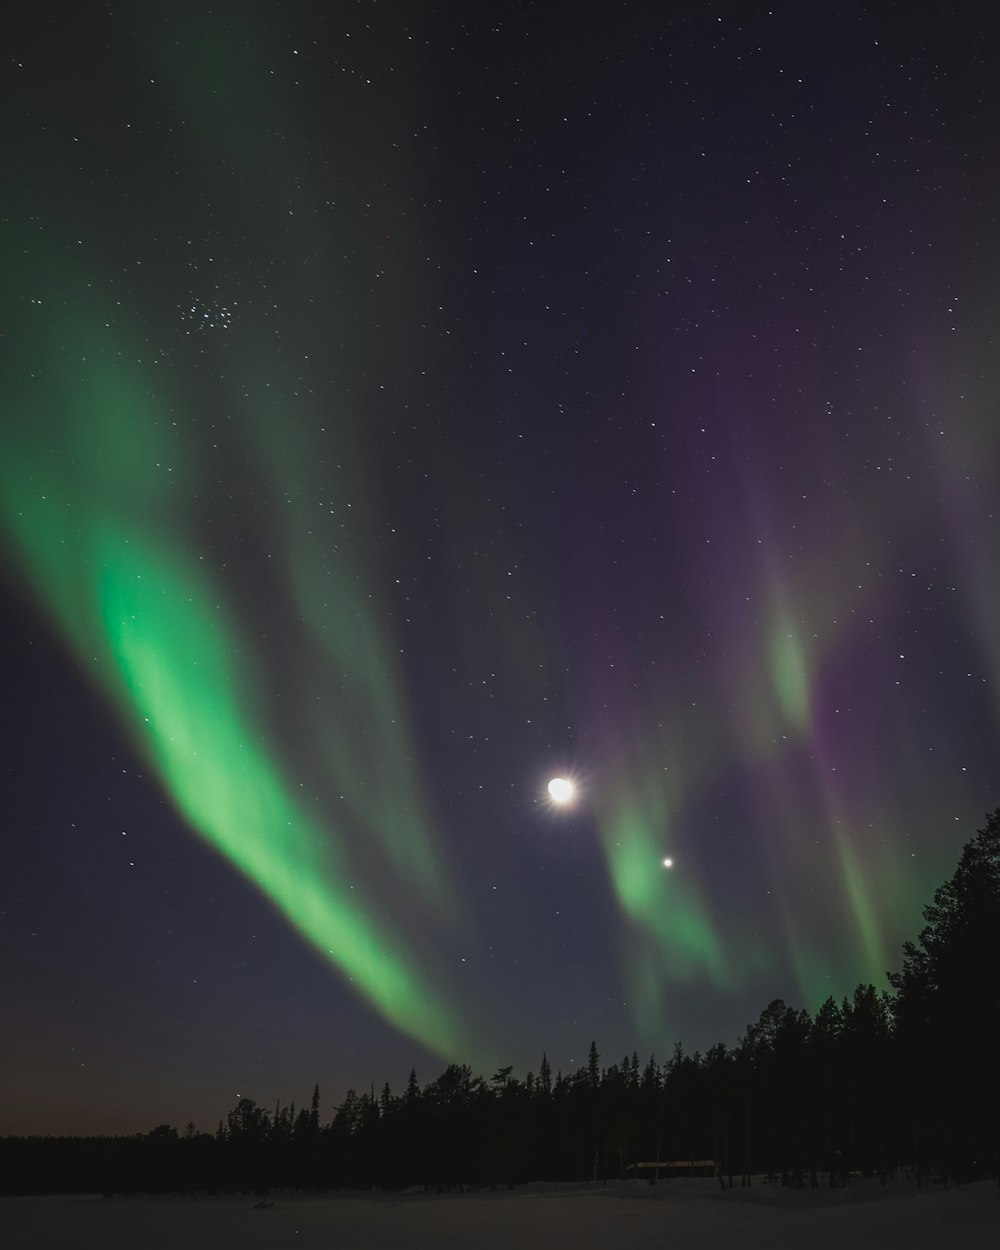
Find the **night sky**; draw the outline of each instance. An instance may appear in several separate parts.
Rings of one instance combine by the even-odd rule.
[[[144,1131],[163,1121],[211,1130],[238,1096],[304,1104],[318,1081],[325,1120],[348,1088],[431,1080],[449,1063],[574,1071],[595,1039],[604,1062],[732,1042],[774,997],[811,1010],[896,966],[928,900],[996,803],[1000,718],[1000,183],[998,45],[966,5],[223,2],[22,6],[3,43],[0,525],[4,739],[0,901],[0,1133]],[[574,802],[551,803],[549,778],[573,780]]]

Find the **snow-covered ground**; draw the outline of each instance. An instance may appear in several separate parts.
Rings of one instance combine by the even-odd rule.
[[[257,1210],[252,1197],[102,1197],[12,1198],[0,1200],[0,1244],[8,1250],[82,1247],[90,1250],[250,1250],[269,1248],[313,1250],[491,1250],[538,1247],[572,1250],[781,1250],[785,1247],[807,1250],[996,1250],[1000,1243],[1000,1188],[989,1182],[954,1190],[857,1184],[840,1191],[790,1191],[767,1185],[722,1192],[714,1180],[673,1180],[651,1187],[639,1181],[595,1189],[554,1189],[546,1184],[472,1195],[274,1196],[274,1206]]]

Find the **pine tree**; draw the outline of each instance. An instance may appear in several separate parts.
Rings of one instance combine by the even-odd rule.
[[[912,1109],[913,1148],[920,1161],[932,1149],[938,1165],[956,1177],[1000,1170],[995,1127],[1000,1113],[1000,1096],[993,1073],[1000,1032],[1000,999],[992,973],[992,962],[1000,945],[1000,811],[987,815],[987,825],[964,847],[955,874],[935,891],[933,903],[924,909],[925,926],[917,941],[904,944],[903,970],[890,974],[898,1049],[908,1085],[908,1101]]]
[[[420,1097],[420,1089],[415,1069],[411,1069],[404,1097],[405,1102],[408,1107],[414,1106]]]
[[[314,1088],[311,1102],[309,1116],[309,1127],[310,1135],[314,1137],[318,1136],[319,1128],[319,1118],[320,1096],[319,1088],[317,1083]]]
[[[590,1048],[588,1059],[587,1074],[587,1083],[592,1090],[596,1090],[599,1086],[601,1076],[599,1062],[600,1057],[596,1047],[596,1042],[592,1041]]]

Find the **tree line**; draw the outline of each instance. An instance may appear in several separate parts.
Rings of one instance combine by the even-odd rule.
[[[859,984],[850,998],[827,1000],[814,1015],[773,1000],[733,1047],[720,1043],[704,1053],[687,1053],[679,1043],[665,1061],[628,1054],[605,1066],[594,1042],[586,1066],[568,1075],[553,1071],[544,1053],[536,1071],[519,1078],[506,1066],[486,1078],[457,1063],[422,1087],[412,1070],[405,1090],[349,1091],[328,1122],[322,1121],[318,1086],[308,1107],[280,1106],[270,1111],[243,1097],[212,1134],[162,1125],[137,1137],[0,1138],[0,1191],[8,1193],[75,1191],[117,1192],[422,1186],[441,1190],[528,1182],[577,1183],[640,1175],[652,1182],[694,1163],[711,1171],[725,1188],[766,1173],[789,1185],[842,1185],[858,1174],[884,1178],[904,1168],[921,1183],[929,1175],[956,1182],[1000,1175],[1000,1096],[994,1063],[1000,1040],[1000,988],[993,965],[1000,949],[1000,813],[998,808],[962,852],[955,874],[936,891],[918,939],[903,946],[902,969],[889,974],[890,991]]]

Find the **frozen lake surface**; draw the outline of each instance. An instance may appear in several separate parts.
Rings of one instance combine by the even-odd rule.
[[[766,1185],[723,1192],[715,1181],[679,1180],[652,1187],[642,1183],[621,1183],[594,1190],[535,1185],[503,1192],[460,1195],[273,1196],[274,1206],[256,1210],[251,1196],[188,1196],[104,1198],[95,1195],[0,1199],[0,1243],[8,1250],[80,1247],[95,1250],[251,1250],[270,1248],[313,1250],[499,1250],[518,1246],[573,1250],[783,1250],[882,1250],[899,1245],[907,1250],[995,1250],[1000,1244],[1000,1189],[990,1182],[949,1190],[858,1184],[841,1191],[790,1191]]]

